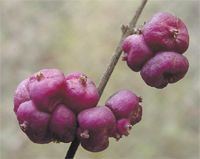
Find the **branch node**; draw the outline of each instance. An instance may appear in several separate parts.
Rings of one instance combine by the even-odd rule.
[[[129,25],[124,25],[124,23],[121,27],[122,33],[125,34],[126,34],[126,33],[129,29]]]

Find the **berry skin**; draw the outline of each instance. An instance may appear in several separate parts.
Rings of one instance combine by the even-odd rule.
[[[29,79],[26,79],[22,81],[18,86],[15,92],[14,99],[14,112],[16,113],[20,104],[30,100],[30,96],[29,94],[28,87]]]
[[[113,132],[115,131],[116,127],[116,120],[111,110],[104,106],[100,107],[90,108],[83,111],[78,114],[78,120],[79,126],[77,134],[81,142],[81,144],[85,149],[89,151],[96,152],[101,151],[107,148],[109,143],[108,137],[111,136],[113,136]]]
[[[160,88],[160,89],[165,87],[169,84],[167,83],[174,83],[178,81],[184,77],[188,70],[189,66],[189,64],[187,58],[180,54],[178,54],[175,52],[160,52],[147,62],[142,69],[140,73],[142,77],[146,84],[152,87]]]
[[[97,133],[95,132],[94,134],[93,131],[90,135],[90,138],[86,139],[82,139],[81,142],[81,146],[85,149],[92,152],[99,152],[105,150],[109,145],[109,141],[107,133],[105,131],[101,131]]]
[[[28,136],[30,140],[36,143],[42,144],[51,142],[52,141],[51,136],[48,131],[48,123],[50,119],[50,115],[49,114],[44,112],[40,112],[36,107],[32,101],[27,101],[23,103],[22,103],[19,107],[16,114],[17,114],[17,118],[19,122],[20,126],[20,127],[24,133]]]
[[[64,74],[60,71],[56,69],[44,69],[42,70],[30,77],[29,82],[29,88],[30,96],[32,100],[38,108],[39,109],[46,112],[52,112],[56,105],[62,102],[65,94],[65,81]]]
[[[131,131],[132,125],[130,124],[130,120],[123,118],[125,119],[121,119],[117,121],[117,130],[120,135],[123,135],[128,136],[129,134],[130,129]]]
[[[54,140],[58,141],[59,142],[63,142],[67,143],[72,141],[74,138],[74,136],[76,128],[76,118],[73,112],[69,109],[68,109],[66,105],[60,104],[61,105],[57,105],[55,110],[53,112],[51,116],[50,127],[50,129],[53,134]]]
[[[132,70],[137,72],[140,71],[143,66],[147,60],[149,60],[153,55],[153,53],[149,48],[145,42],[143,36],[141,35],[133,34],[135,35],[128,36],[124,41],[122,46],[124,53],[124,55],[123,60],[127,61],[127,64]]]
[[[182,54],[186,51],[189,45],[189,38],[188,31],[185,25],[182,20],[168,13],[164,12],[160,12],[160,13],[155,14],[150,21],[145,24],[142,30],[142,33],[144,37],[144,39],[147,44],[152,50],[156,52],[163,51],[172,51],[177,52]]]
[[[78,114],[78,118],[79,128],[83,131],[88,131],[88,133],[93,132],[107,131],[107,132],[110,136],[115,128],[116,121],[115,117],[112,112],[111,110],[104,106],[100,106],[102,107],[96,107],[87,109],[83,111]]]
[[[139,97],[138,97],[132,92],[128,90],[122,90],[120,91],[119,91],[113,95],[107,100],[105,105],[112,111],[115,116],[117,120],[117,128],[115,137],[119,139],[122,135],[123,135],[127,136],[132,126],[133,125],[134,125],[140,121],[142,117],[142,108],[139,103],[143,100]]]
[[[96,106],[99,100],[99,96],[98,91],[95,85],[85,74],[76,72],[70,74],[65,77],[66,85],[66,104],[76,113],[78,113],[83,110],[86,109]]]
[[[112,110],[112,111],[117,119],[125,118],[129,118],[131,115],[132,111],[136,110],[138,106],[140,101],[141,101],[141,98],[136,96],[134,93],[128,90],[122,90],[117,92],[113,95],[107,100],[105,105]]]

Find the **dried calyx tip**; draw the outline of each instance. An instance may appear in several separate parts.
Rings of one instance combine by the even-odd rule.
[[[83,131],[80,135],[80,137],[84,139],[88,139],[90,136],[89,137],[89,132],[87,130]]]
[[[140,28],[135,28],[134,33],[139,35],[142,34],[142,29]]]
[[[116,133],[115,137],[116,141],[120,141],[118,140],[122,137],[121,136],[120,134]]]
[[[81,75],[79,79],[80,79],[80,82],[84,85],[86,85],[87,80],[87,76],[85,75]]]
[[[127,131],[130,131],[132,129],[132,125],[128,124],[125,126],[125,127]]]
[[[59,143],[61,142],[57,139],[53,139],[53,141],[51,142],[55,143]]]
[[[124,23],[121,27],[122,32],[125,33],[126,33],[129,28],[129,26],[128,25],[124,25]]]
[[[171,32],[173,33],[173,37],[176,38],[178,37],[176,36],[180,33],[179,32],[177,29],[173,29]]]
[[[21,130],[25,132],[27,129],[28,125],[27,124],[29,123],[25,122],[22,122],[24,123],[20,124],[20,128],[23,129]]]
[[[122,57],[122,61],[126,61],[127,59],[127,54],[123,54]]]
[[[128,124],[126,125],[125,126],[126,131],[124,133],[125,136],[128,136],[131,129],[132,129],[132,125]]]
[[[138,98],[139,102],[142,102],[142,97],[140,95]]]
[[[36,76],[37,81],[39,81],[43,79],[44,77],[44,76],[41,72],[37,72],[39,73],[36,73],[35,78]]]

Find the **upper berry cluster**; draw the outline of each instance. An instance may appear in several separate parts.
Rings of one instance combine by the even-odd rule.
[[[183,78],[186,73],[188,69],[189,65],[187,58],[182,55],[187,49],[189,45],[189,37],[187,29],[184,23],[177,17],[165,12],[161,12],[154,15],[150,21],[146,23],[143,27],[139,32],[139,34],[135,34],[127,37],[124,41],[122,46],[124,53],[123,60],[127,60],[127,65],[135,72],[141,71],[140,73],[144,81],[150,86],[158,88],[164,88],[169,83],[174,83]]]

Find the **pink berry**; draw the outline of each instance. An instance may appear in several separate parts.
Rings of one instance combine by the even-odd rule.
[[[95,133],[93,132],[91,133],[89,138],[87,139],[82,139],[81,142],[81,146],[85,149],[92,152],[99,152],[105,150],[109,145],[109,141],[107,133],[103,131],[101,131],[97,133],[95,131]]]
[[[110,97],[107,101],[105,105],[112,111],[115,116],[117,120],[117,128],[115,138],[117,138],[121,137],[123,135],[128,135],[132,125],[134,125],[140,121],[142,117],[142,108],[140,104],[139,103],[141,102],[141,98],[136,96],[134,93],[128,90],[123,90],[119,91]],[[118,135],[119,137],[117,137]]]
[[[75,72],[70,74],[65,77],[66,81],[66,98],[67,98],[66,102],[67,104],[73,111],[77,113],[85,109],[92,108],[90,107],[94,107],[97,105],[99,98],[98,90],[97,89],[94,83],[84,74]]]
[[[141,75],[146,84],[152,87],[161,88],[167,87],[168,83],[174,83],[178,81],[184,77],[188,70],[189,66],[189,64],[187,58],[182,55],[175,52],[160,52],[146,63],[142,69],[141,71]]]
[[[104,106],[100,106],[102,107],[96,107],[87,109],[79,113],[78,116],[79,129],[81,129],[84,133],[84,131],[88,131],[88,133],[93,132],[107,131],[107,132],[110,136],[111,134],[115,128],[116,121],[115,117],[112,112],[111,110]]]
[[[123,61],[124,60],[128,61],[127,62],[127,64],[132,70],[137,72],[141,70],[142,67],[148,59],[149,60],[153,55],[153,53],[146,44],[142,35],[133,34],[135,35],[128,36],[124,41],[122,46],[124,53]]]
[[[180,53],[184,53],[187,49],[189,45],[189,38],[188,31],[183,21],[177,17],[165,12],[161,12],[156,14],[155,14],[150,21],[145,24],[142,30],[143,35],[145,41],[149,47],[153,50],[157,52],[160,51],[172,51]]]
[[[67,143],[72,141],[74,138],[74,136],[76,128],[76,118],[73,112],[69,109],[68,109],[66,105],[60,104],[59,106],[58,104],[56,108],[53,112],[51,116],[51,120],[49,124],[50,124],[50,129],[53,134],[54,140],[63,142]]]
[[[60,71],[56,69],[44,69],[42,70],[30,77],[30,81],[29,86],[30,96],[32,100],[38,108],[39,109],[43,111],[50,112],[52,112],[56,105],[62,102],[64,97],[65,91],[65,81],[64,74]]]
[[[116,129],[116,120],[111,110],[104,106],[100,107],[98,107],[87,109],[78,114],[78,122],[79,126],[77,134],[81,142],[81,144],[86,150],[94,152],[101,151],[108,147],[109,142],[108,139],[109,136],[113,136],[113,134]]]
[[[36,143],[45,144],[43,143],[48,143],[52,141],[51,137],[49,134],[48,129],[48,125],[50,118],[50,114],[44,112],[40,112],[36,107],[32,101],[28,101],[23,103],[19,106],[19,107],[16,114],[17,114],[17,118],[19,122],[20,126],[20,127],[25,134],[29,137],[29,139]]]
[[[30,100],[30,96],[29,94],[28,87],[29,79],[26,79],[22,81],[18,86],[15,92],[14,99],[14,112],[16,113],[20,104]]]
[[[117,123],[117,128],[118,134],[128,136],[129,134],[130,129],[131,131],[132,125],[130,124],[130,120],[128,119],[123,118],[123,119],[118,120]]]
[[[107,100],[105,105],[112,110],[112,111],[117,119],[125,118],[129,118],[132,112],[132,111],[136,110],[138,106],[140,101],[141,101],[141,98],[136,96],[132,91],[126,90],[122,90],[117,92],[113,95]]]

